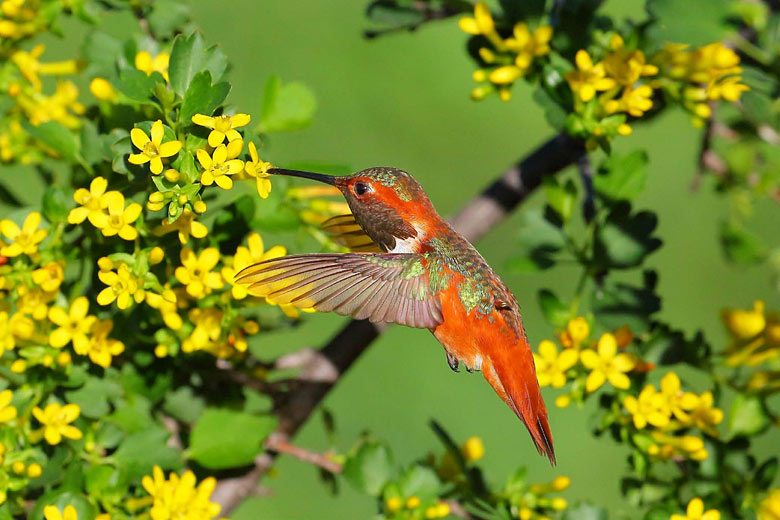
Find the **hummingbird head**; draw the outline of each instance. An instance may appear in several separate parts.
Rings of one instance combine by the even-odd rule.
[[[357,222],[370,237],[386,251],[401,252],[416,252],[415,245],[427,235],[428,219],[439,217],[419,183],[408,173],[400,169],[389,167],[374,167],[346,176],[333,176],[315,173],[281,169],[270,169],[270,173],[306,178],[326,183],[335,186],[342,192]]]

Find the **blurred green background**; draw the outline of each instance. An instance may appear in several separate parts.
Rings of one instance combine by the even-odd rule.
[[[231,103],[259,120],[263,88],[268,77],[277,73],[285,81],[302,80],[316,92],[319,108],[313,125],[302,132],[273,136],[263,156],[277,164],[305,161],[346,165],[355,170],[380,165],[401,167],[419,179],[442,214],[451,214],[512,163],[550,137],[553,133],[527,87],[516,88],[510,104],[491,99],[477,104],[469,100],[472,64],[464,51],[465,39],[454,20],[432,23],[418,31],[368,41],[363,38],[365,1],[192,0],[193,16],[208,41],[219,43],[233,64]],[[593,438],[589,432],[589,409],[549,409],[559,463],[554,470],[535,451],[523,426],[478,374],[451,373],[440,345],[425,331],[394,327],[373,344],[324,403],[335,415],[338,429],[335,446],[346,450],[365,428],[392,443],[397,461],[406,462],[438,444],[426,423],[436,417],[459,439],[479,434],[488,447],[485,462],[492,478],[501,481],[519,465],[527,465],[530,480],[544,482],[561,473],[572,478],[568,499],[589,499],[607,506],[615,513],[632,511],[619,494],[619,478],[623,473],[626,453],[610,440]],[[770,308],[780,304],[765,269],[735,269],[724,262],[718,243],[718,227],[729,202],[713,193],[708,181],[696,192],[690,191],[700,136],[683,113],[670,111],[646,126],[636,125],[633,136],[616,140],[617,152],[645,148],[650,158],[649,182],[637,205],[658,211],[664,247],[652,256],[648,265],[659,270],[664,319],[688,330],[703,329],[717,349],[725,342],[718,315],[724,306],[749,306],[755,298],[767,299]],[[273,496],[249,499],[232,518],[305,519],[368,518],[376,508],[372,501],[346,487],[335,498],[319,483],[315,469],[282,456],[274,476],[263,481]],[[513,274],[504,267],[516,249],[513,240],[520,224],[517,212],[476,245],[521,301],[528,334],[534,345],[554,332],[542,318],[536,304],[536,292],[543,286],[570,297],[578,272],[563,266],[541,274]],[[334,315],[312,315],[296,331],[266,337],[256,351],[271,354],[322,345],[346,320]],[[317,415],[303,430],[295,442],[314,451],[331,448]],[[776,237],[778,218],[776,203],[758,204],[754,226],[760,235]],[[621,17],[643,18],[643,1],[610,0],[605,9]],[[108,20],[103,30],[122,36],[135,27],[131,20]],[[70,45],[49,46],[49,59],[74,52]],[[542,205],[542,197],[537,193],[523,209]],[[769,451],[780,439],[764,439],[763,447]],[[546,389],[549,404],[556,394]]]

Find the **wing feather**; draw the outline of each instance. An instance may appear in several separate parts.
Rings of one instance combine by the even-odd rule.
[[[352,214],[347,215],[340,215],[332,217],[322,223],[322,228],[338,244],[348,248],[354,252],[382,252],[382,250],[365,232],[357,222]]]
[[[305,308],[310,307],[323,311],[330,311],[376,322],[392,322],[419,328],[434,328],[442,322],[441,305],[437,295],[430,291],[427,267],[428,257],[418,254],[372,254],[348,253],[344,254],[326,254],[294,255],[272,259],[250,266],[238,273],[236,282],[248,285],[249,292],[254,295],[264,297],[273,303],[290,304]]]

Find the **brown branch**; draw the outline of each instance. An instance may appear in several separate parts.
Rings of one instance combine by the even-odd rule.
[[[280,435],[272,435],[266,440],[265,445],[266,449],[276,452],[290,455],[302,461],[319,467],[331,473],[337,474],[342,472],[342,465],[330,459],[328,455],[310,451],[295,445],[285,440]]]
[[[517,164],[512,167],[458,212],[451,220],[453,227],[467,239],[475,241],[492,229],[533,192],[541,183],[544,177],[552,175],[575,163],[585,150],[581,143],[564,134],[560,134],[541,146]],[[293,437],[340,378],[387,326],[363,321],[352,320],[303,367],[301,374],[302,384],[280,402],[276,410],[279,423],[274,435],[278,441],[287,442]],[[222,505],[222,514],[227,515],[245,498],[253,494],[260,479],[274,463],[275,452],[266,452],[256,457],[254,468],[244,475],[220,481],[211,498]]]

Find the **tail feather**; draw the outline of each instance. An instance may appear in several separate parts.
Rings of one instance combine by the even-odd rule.
[[[532,354],[529,346],[525,344],[518,349],[507,349],[491,353],[482,368],[484,376],[498,394],[525,424],[539,453],[546,456],[553,466],[557,463],[546,409],[537,380]]]

